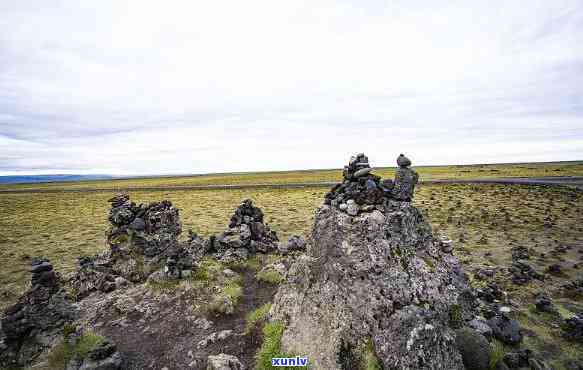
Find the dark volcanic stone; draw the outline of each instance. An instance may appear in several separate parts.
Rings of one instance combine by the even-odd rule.
[[[520,343],[522,339],[522,335],[519,324],[516,320],[509,318],[503,315],[499,315],[492,318],[488,320],[488,324],[492,329],[494,337],[504,343],[509,344],[516,344]]]
[[[402,154],[401,153],[397,159],[397,162],[398,166],[403,168],[411,166],[411,160]]]
[[[129,226],[130,228],[136,231],[143,231],[146,227],[145,221],[141,218],[138,217],[134,219]]]
[[[558,274],[556,273],[561,273],[561,265],[559,264],[553,264],[548,267],[548,272]]]
[[[415,185],[417,184],[418,180],[418,174],[413,170],[409,168],[401,167],[396,170],[394,185],[392,192],[393,197],[398,200],[405,201],[409,201],[413,198]]]
[[[89,352],[88,357],[93,360],[100,360],[104,359],[108,357],[116,351],[116,346],[112,343],[106,340],[100,344],[95,348]]]
[[[38,264],[33,264],[31,267],[31,272],[34,274],[53,270],[53,265],[47,262],[42,262]]]
[[[512,369],[524,367],[529,367],[529,359],[532,353],[529,349],[520,349],[515,351],[509,352],[505,354],[503,359],[507,366]]]
[[[463,328],[456,331],[456,346],[462,357],[463,364],[467,370],[489,370],[490,355],[489,344],[486,338],[476,331],[469,328]]]
[[[551,313],[556,312],[556,310],[550,298],[546,296],[542,295],[542,296],[538,297],[535,302],[535,305],[538,311],[543,312]]]
[[[567,339],[580,342],[583,342],[583,312],[581,312],[576,315],[570,318],[565,320],[564,324],[562,326],[563,332],[564,330],[564,335]]]

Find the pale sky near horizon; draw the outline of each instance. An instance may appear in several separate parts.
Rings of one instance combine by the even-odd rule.
[[[377,1],[171,1],[159,2],[110,0],[90,1],[21,0],[0,2],[0,175],[66,173],[100,173],[122,175],[223,172],[342,167],[353,153],[366,152],[373,166],[393,166],[398,153],[406,153],[416,165],[572,160],[583,160],[583,1]]]

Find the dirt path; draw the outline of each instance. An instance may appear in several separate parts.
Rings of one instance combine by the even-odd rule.
[[[0,194],[39,193],[86,192],[100,192],[143,191],[165,191],[188,190],[217,190],[275,188],[275,189],[296,188],[330,187],[336,184],[336,182],[309,182],[305,183],[265,184],[248,184],[230,185],[224,184],[206,185],[166,186],[144,187],[123,187],[63,189],[18,189],[0,190]],[[520,177],[512,178],[459,179],[448,179],[420,180],[421,184],[487,184],[512,184],[535,185],[564,185],[573,186],[579,189],[583,190],[583,176],[573,176],[571,177],[546,177],[524,178]]]
[[[112,304],[100,310],[92,321],[94,330],[114,341],[127,358],[126,368],[131,370],[146,369],[164,369],[173,370],[186,369],[203,370],[207,368],[207,356],[224,353],[236,356],[249,370],[254,367],[254,357],[261,343],[261,338],[255,333],[244,335],[247,314],[273,299],[277,286],[259,281],[254,276],[254,271],[246,269],[234,269],[241,274],[244,284],[243,296],[232,315],[219,315],[209,314],[201,316],[193,312],[193,298],[188,294],[165,294],[161,296],[146,294],[144,289],[122,296],[132,298],[130,307],[140,306],[146,308],[150,315],[146,315],[135,310],[121,316]],[[211,342],[204,347],[197,344],[211,334],[231,329],[232,333],[224,339]],[[91,298],[83,303],[92,305]]]

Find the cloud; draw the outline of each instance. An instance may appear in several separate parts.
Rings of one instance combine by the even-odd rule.
[[[354,152],[365,151],[377,165],[392,165],[397,154],[406,151],[417,164],[468,163],[583,159],[583,47],[583,7],[578,1],[480,2],[451,1],[445,5],[427,1],[359,1],[305,1],[284,3],[268,1],[198,3],[185,1],[158,3],[109,0],[93,4],[68,1],[42,3],[27,1],[0,4],[0,137],[0,174],[65,172],[131,174],[153,174],[338,167]]]

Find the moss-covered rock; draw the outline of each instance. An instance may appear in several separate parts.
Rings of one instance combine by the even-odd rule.
[[[490,361],[491,353],[489,344],[486,338],[475,330],[465,327],[460,329],[456,330],[456,346],[462,356],[462,360],[464,365],[467,370],[490,370]]]

